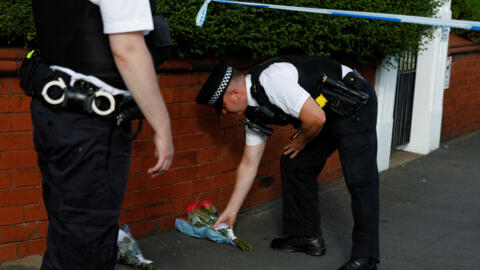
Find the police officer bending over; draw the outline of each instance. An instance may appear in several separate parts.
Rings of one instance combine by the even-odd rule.
[[[153,175],[157,175],[168,169],[171,164],[174,150],[172,143],[169,117],[157,81],[151,56],[146,46],[144,36],[154,28],[149,0],[32,0],[33,9],[39,40],[40,54],[46,69],[42,69],[35,65],[36,72],[23,73],[22,77],[34,77],[31,83],[22,80],[24,85],[33,84],[33,88],[23,87],[32,97],[31,110],[34,129],[34,142],[42,175],[43,195],[49,219],[47,246],[41,269],[84,270],[113,270],[116,265],[118,224],[124,192],[129,174],[132,130],[130,122],[117,121],[117,103],[128,99],[131,94],[155,132],[153,139],[158,161],[148,172]],[[65,90],[68,95],[54,94],[55,90]],[[57,102],[69,100],[65,105]]]
[[[377,104],[376,96],[372,86],[355,71],[328,58],[304,56],[285,56],[271,59],[255,66],[246,77],[223,61],[218,65],[200,91],[196,100],[198,104],[207,104],[215,107],[218,113],[246,114],[247,120],[241,120],[247,124],[245,149],[237,171],[235,187],[228,204],[218,220],[216,226],[222,222],[232,226],[254,180],[265,148],[267,137],[273,132],[267,125],[272,124],[283,125],[292,124],[299,130],[285,147],[281,161],[283,212],[283,229],[286,237],[274,239],[271,243],[271,248],[283,251],[298,251],[317,256],[325,255],[325,246],[321,234],[317,178],[329,156],[338,148],[343,171],[350,195],[354,222],[351,258],[339,269],[375,269],[379,259],[378,221],[379,215],[378,182],[379,178],[376,160],[377,147],[376,132]]]

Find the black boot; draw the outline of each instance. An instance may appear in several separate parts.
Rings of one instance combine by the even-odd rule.
[[[294,236],[290,236],[285,238],[277,238],[272,241],[270,245],[272,249],[283,251],[288,251],[292,252],[296,251],[299,252],[303,252],[309,255],[316,256],[320,256],[324,255],[326,251],[324,243],[322,238],[316,237]]]
[[[377,263],[374,259],[368,258],[352,258],[347,262],[340,268],[337,270],[375,270],[377,269],[376,265]]]

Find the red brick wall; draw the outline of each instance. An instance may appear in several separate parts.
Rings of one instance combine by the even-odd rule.
[[[470,132],[475,131],[480,129],[480,44],[476,44],[460,38],[451,34],[450,39],[449,56],[452,56],[452,60],[450,82],[449,88],[444,91],[443,111],[442,126],[441,141],[445,141]]]
[[[19,86],[17,77],[2,76],[0,80],[0,261],[10,259],[24,257],[33,254],[41,254],[45,248],[45,238],[48,225],[47,216],[42,203],[41,176],[36,164],[36,154],[33,149],[32,132],[32,125],[29,110],[30,98],[25,96]]]
[[[151,138],[153,134],[151,127],[146,122],[139,137],[134,141],[130,175],[120,220],[121,224],[128,223],[135,236],[139,237],[152,232],[159,232],[172,228],[174,219],[182,214],[188,203],[208,199],[212,200],[217,207],[223,210],[233,189],[236,168],[240,160],[244,144],[244,128],[235,116],[217,117],[213,109],[206,106],[197,105],[194,101],[196,94],[209,74],[206,70],[216,63],[214,60],[171,60],[162,66],[159,81],[171,117],[175,152],[173,164],[170,170],[159,177],[151,178],[145,171],[155,163]],[[44,253],[48,222],[42,199],[41,179],[32,140],[32,125],[29,112],[30,98],[25,96],[19,86],[19,81],[14,72],[21,62],[21,57],[26,53],[22,50],[10,50],[0,49],[0,261]],[[262,204],[281,195],[279,160],[282,150],[293,130],[288,127],[278,127],[269,141],[258,173],[257,180],[272,176],[273,181],[256,181],[245,203],[244,208]],[[336,152],[327,163],[323,172],[318,179],[321,184],[343,176]],[[233,65],[245,70],[253,64],[248,61],[232,60]],[[365,71],[370,79],[374,77],[374,68]]]

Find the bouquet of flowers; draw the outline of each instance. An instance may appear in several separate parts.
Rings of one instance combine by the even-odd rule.
[[[148,270],[153,270],[153,261],[144,259],[144,258],[138,246],[136,241],[132,235],[127,224],[125,224],[123,230],[120,229],[119,231],[117,243],[118,247],[118,262],[122,264],[131,265],[135,267],[135,269]]]
[[[213,227],[218,218],[218,211],[210,200],[205,200],[199,205],[195,203],[189,204],[186,209],[187,213],[187,217],[185,220],[177,219],[175,223],[175,227],[182,232],[194,237],[205,238],[218,242],[226,242],[235,245],[243,251],[251,251],[253,248],[251,244],[241,240],[235,236],[232,229],[228,227],[225,223],[221,223],[217,228]],[[194,228],[185,228],[189,226]]]

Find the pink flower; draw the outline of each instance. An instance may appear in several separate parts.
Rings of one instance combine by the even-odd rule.
[[[202,201],[200,205],[201,205],[202,208],[207,208],[211,206],[212,204],[213,203],[209,200],[206,200]]]
[[[199,208],[199,206],[195,203],[191,203],[187,206],[186,211],[189,213],[191,213],[195,210]]]

